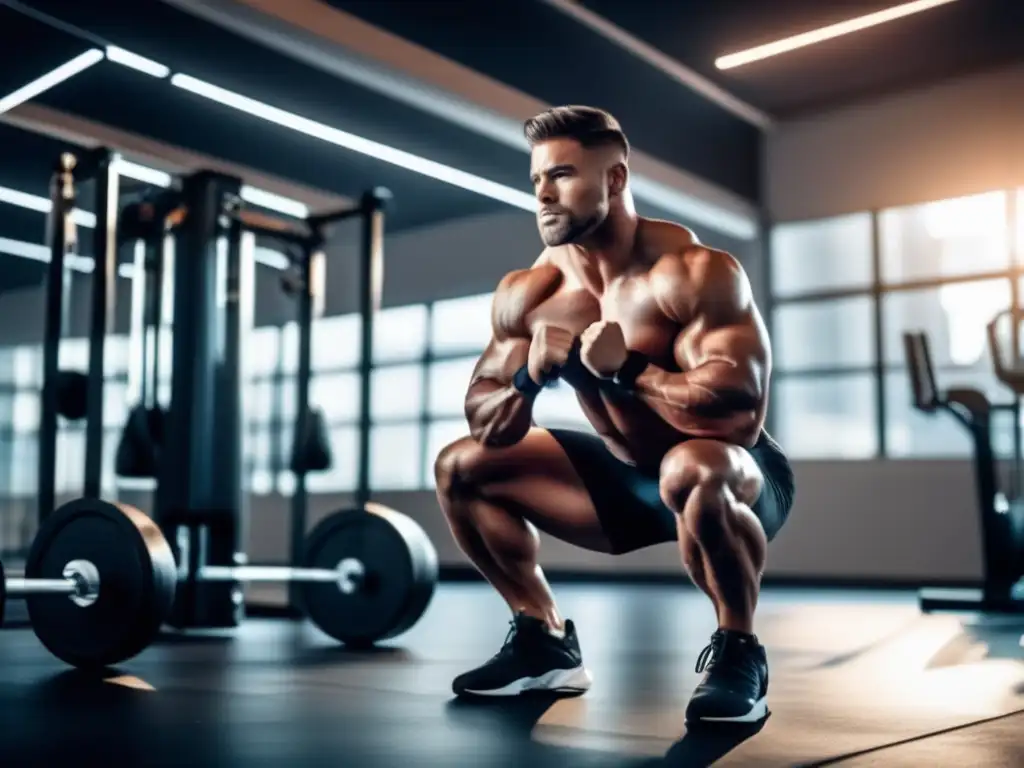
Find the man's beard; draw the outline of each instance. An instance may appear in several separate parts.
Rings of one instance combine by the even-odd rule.
[[[578,219],[565,212],[554,218],[539,222],[540,226],[540,233],[542,240],[547,247],[554,247],[574,243],[591,233],[600,223],[596,214],[582,219]]]

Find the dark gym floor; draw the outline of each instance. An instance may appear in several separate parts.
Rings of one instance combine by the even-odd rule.
[[[1024,649],[1020,648],[1021,622],[920,615],[912,593],[767,589],[762,597],[758,630],[771,662],[770,718],[758,732],[730,727],[684,735],[683,711],[697,678],[693,664],[714,627],[706,599],[691,589],[674,586],[558,586],[561,609],[577,623],[586,660],[596,679],[585,698],[453,704],[449,686],[454,675],[492,655],[506,636],[508,613],[483,584],[444,584],[421,623],[387,648],[361,653],[344,651],[306,624],[254,618],[228,636],[168,637],[102,681],[72,672],[45,652],[27,628],[0,631],[0,713],[0,763],[4,766],[55,766],[92,760],[95,765],[222,766],[292,768],[319,766],[442,766],[446,768],[694,765],[771,766],[842,764],[846,766],[1024,766]]]

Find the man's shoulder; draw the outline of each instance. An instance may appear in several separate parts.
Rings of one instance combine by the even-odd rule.
[[[650,271],[651,286],[658,304],[671,316],[691,316],[707,303],[738,308],[750,302],[750,290],[746,274],[740,262],[728,252],[696,242],[688,242],[681,236],[674,247],[667,247],[661,251]]]
[[[495,329],[506,335],[521,335],[525,333],[526,316],[533,310],[556,292],[561,284],[563,276],[561,270],[552,264],[539,259],[536,263],[530,267],[509,272],[501,279],[495,292],[493,316]]]
[[[669,247],[661,250],[658,254],[651,270],[652,277],[658,280],[673,282],[697,283],[731,281],[743,278],[744,270],[739,261],[728,252],[698,243],[688,243],[682,242],[676,247]]]
[[[562,271],[550,261],[542,257],[530,267],[511,271],[500,280],[496,290],[496,298],[506,299],[520,297],[540,291],[542,292],[552,284],[560,282],[562,277]]]

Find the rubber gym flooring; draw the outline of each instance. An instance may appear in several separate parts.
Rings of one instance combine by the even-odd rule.
[[[442,766],[446,768],[698,765],[747,766],[840,765],[847,766],[1023,766],[1024,758],[1024,649],[1020,648],[1021,622],[920,615],[912,593],[767,589],[762,597],[757,632],[770,651],[772,716],[758,729],[730,726],[686,733],[682,713],[698,677],[693,667],[714,626],[706,599],[691,588],[646,585],[555,585],[563,612],[577,622],[586,662],[595,676],[594,687],[584,698],[455,703],[448,688],[454,675],[494,654],[507,632],[508,613],[484,584],[443,584],[420,624],[387,647],[368,652],[347,652],[304,623],[254,618],[232,633],[164,637],[143,654],[101,679],[70,671],[43,650],[29,629],[11,628],[0,631],[0,766],[112,765],[270,767]]]

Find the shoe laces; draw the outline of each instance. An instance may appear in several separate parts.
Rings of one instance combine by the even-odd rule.
[[[717,630],[711,637],[711,641],[699,654],[695,668],[698,674],[705,672],[739,678],[752,685],[760,685],[761,673],[755,646],[749,643],[740,641],[721,630]]]
[[[700,674],[706,670],[711,669],[723,654],[726,641],[726,636],[721,630],[717,630],[711,637],[711,641],[701,652],[698,657],[695,667],[695,673]]]
[[[509,622],[509,630],[501,647],[494,658],[505,656],[513,652],[517,647],[521,645],[526,636],[521,630],[520,623],[520,616],[516,614]]]

